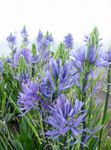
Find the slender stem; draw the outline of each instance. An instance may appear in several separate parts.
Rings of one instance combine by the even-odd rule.
[[[105,125],[104,124],[106,120],[107,112],[109,99],[110,87],[110,82],[111,82],[110,78],[111,68],[111,64],[108,69],[107,83],[107,88],[106,97],[105,101],[103,114],[101,122],[101,126]],[[101,142],[103,131],[103,127],[102,128],[100,131],[98,145],[98,150],[100,150],[101,146]]]
[[[60,141],[59,148],[61,150],[66,150],[67,148],[66,149],[67,143],[66,144],[67,139],[67,135],[66,135],[59,137]]]
[[[86,94],[86,91],[84,91],[87,85],[87,83],[88,79],[87,81],[88,75],[86,71],[85,73],[84,78],[82,82],[82,92],[83,90],[82,97],[82,102],[84,102],[84,106],[83,104],[81,111],[82,109],[81,116],[84,112],[85,108]],[[80,150],[83,150],[83,144],[86,138],[86,131],[84,130],[86,127],[86,120],[84,119],[82,123],[83,127],[82,137],[81,138]]]
[[[39,116],[40,126],[42,130],[43,139],[45,142],[46,139],[44,134],[45,132],[45,126],[44,121],[43,123],[44,118],[43,114],[39,113]],[[39,102],[39,106],[42,111],[42,109],[41,102],[40,104]]]
[[[40,126],[42,130],[43,140],[45,141],[46,138],[45,137],[44,133],[45,133],[44,129],[45,129],[43,121],[43,115],[39,114],[40,120]]]
[[[34,77],[35,73],[35,66],[36,65],[32,64],[32,77]]]
[[[93,102],[93,98],[91,97],[89,105],[89,106],[88,110],[89,108],[88,113],[88,126],[89,126],[91,118],[92,110],[93,106],[94,108]],[[91,86],[91,95],[92,93],[93,88]]]

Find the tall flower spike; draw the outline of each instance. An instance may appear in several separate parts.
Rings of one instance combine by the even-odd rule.
[[[9,44],[9,48],[14,51],[15,50],[16,40],[16,36],[11,33],[10,34],[7,38],[7,40]]]
[[[73,134],[75,139],[76,139],[80,136],[81,132],[81,123],[83,120],[86,114],[85,112],[81,115],[80,116],[82,105],[83,107],[83,103],[82,102],[77,100],[75,101],[75,105],[74,105],[67,99],[66,98],[64,95],[60,95],[57,100],[56,104],[52,107],[50,109],[50,115],[47,119],[47,123],[51,125],[54,129],[52,130],[47,132],[46,135],[50,136],[52,138],[56,138],[60,136],[65,134],[70,131],[71,134]]]
[[[38,50],[39,52],[43,52],[48,49],[52,42],[53,42],[53,38],[51,34],[47,33],[45,37],[41,31],[39,31],[37,38],[37,44]]]
[[[39,45],[42,41],[43,37],[43,33],[39,30],[37,37],[37,45]]]
[[[47,59],[50,53],[49,54],[50,50],[49,52],[47,51],[51,45],[53,41],[53,38],[51,34],[47,33],[45,37],[41,31],[39,31],[37,38],[37,47],[40,55],[43,60]]]
[[[29,36],[27,30],[25,26],[24,26],[22,30],[21,29],[21,34],[23,41],[23,43],[26,47],[28,43],[29,42],[28,37]]]
[[[73,47],[73,38],[71,34],[69,33],[66,37],[65,35],[64,43],[66,48],[68,49],[72,49]]]
[[[49,42],[49,43],[53,42],[54,38],[53,40],[52,33],[51,35],[48,31],[46,34],[46,38]]]
[[[13,59],[11,59],[9,63],[11,63],[12,67],[15,67],[13,68],[17,67],[17,66],[19,63],[20,56],[20,52],[16,52],[15,54],[14,52]]]

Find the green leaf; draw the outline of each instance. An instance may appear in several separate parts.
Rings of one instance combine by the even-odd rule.
[[[32,47],[32,52],[33,56],[36,56],[37,54],[36,46],[33,42]]]
[[[2,99],[1,109],[2,115],[4,114],[6,102],[7,95],[5,91]]]

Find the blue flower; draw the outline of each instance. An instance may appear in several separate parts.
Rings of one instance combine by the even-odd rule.
[[[29,36],[26,28],[25,25],[21,31],[21,34],[23,41],[24,44],[27,45],[29,41],[28,39],[28,35]]]
[[[16,44],[16,36],[11,33],[10,34],[7,38],[8,44],[9,42],[9,47],[11,50],[15,50],[15,47],[14,47]]]
[[[39,31],[37,38],[37,45],[39,53],[42,53],[49,48],[53,41],[53,38],[51,34],[47,34],[45,37],[41,31]]]
[[[46,38],[47,41],[48,39],[49,43],[53,42],[54,39],[53,38],[51,34],[47,33]]]
[[[7,40],[9,43],[16,44],[16,36],[11,33],[10,34],[7,38]]]
[[[40,30],[37,37],[37,47],[39,54],[40,59],[45,63],[47,63],[48,60],[49,62],[49,60],[52,56],[50,49],[51,45],[52,45],[53,39],[52,35],[48,33],[44,36],[42,32]]]
[[[31,109],[36,107],[37,106],[40,99],[40,98],[37,93],[39,89],[39,88],[38,84],[35,83],[31,81],[30,81],[26,84],[22,84],[22,92],[19,93],[18,105],[19,105],[21,111],[23,111],[25,113],[31,110]]]
[[[101,59],[105,61],[103,62],[108,62],[106,64],[102,64],[107,67],[107,65],[108,67],[110,63],[111,65],[111,50],[107,51],[106,53],[106,51],[102,51],[101,55]]]
[[[22,74],[18,74],[16,77],[17,80],[21,83],[27,84],[30,80],[30,76],[29,73],[20,73]]]
[[[17,52],[13,54],[13,58],[11,58],[9,63],[13,66],[11,67],[15,67],[14,68],[18,66],[20,58],[20,52]]]
[[[40,57],[38,56],[32,56],[31,61],[32,64],[38,64],[40,61]]]
[[[66,98],[64,95],[60,95],[57,100],[56,104],[51,107],[50,108],[50,116],[48,116],[47,121],[47,123],[51,125],[53,128],[53,130],[47,132],[46,135],[50,136],[52,138],[56,138],[62,135],[64,135],[68,132],[71,131],[69,132],[75,136],[73,137],[77,139],[80,136],[82,128],[81,130],[81,124],[84,119],[86,115],[86,112],[82,112],[82,116],[81,113],[81,109],[83,105],[83,103],[82,102],[77,100],[75,101],[75,105],[74,105],[67,99]]]
[[[39,30],[37,38],[37,45],[38,45],[42,42],[43,38],[43,33]]]
[[[4,65],[3,61],[0,60],[0,74],[3,73],[4,69]]]
[[[55,61],[57,60],[51,59],[46,69],[45,76],[43,79],[41,84],[41,88],[39,89],[42,89],[41,92],[43,91],[43,95],[47,97],[51,100],[53,100],[60,94],[65,90],[66,90],[72,87],[75,83],[74,80],[75,82],[74,76],[75,76],[76,79],[76,76],[74,75],[72,73],[71,67],[69,62],[67,62],[67,63],[63,65],[61,60]],[[44,91],[43,89],[44,87]]]
[[[22,55],[25,59],[27,63],[31,63],[32,56],[31,51],[27,49],[23,49],[21,52],[21,57]]]
[[[93,47],[87,48],[86,46],[82,46],[82,47],[72,52],[72,56],[71,56],[73,64],[77,69],[81,71],[86,70],[90,72],[94,69],[95,65],[96,67],[99,66],[104,66],[108,64],[106,60],[105,61],[101,55],[102,50],[101,52],[101,50],[95,47]]]
[[[72,49],[73,47],[73,38],[71,34],[70,33],[66,36],[65,37],[64,43],[66,48],[68,49]]]
[[[14,66],[14,68],[18,66],[20,58],[22,58],[22,56],[25,60],[27,64],[29,64],[33,63],[34,59],[33,61],[33,57],[31,51],[27,49],[23,49],[23,50],[16,52],[13,54],[13,58],[11,58],[10,62],[12,66],[13,68]]]

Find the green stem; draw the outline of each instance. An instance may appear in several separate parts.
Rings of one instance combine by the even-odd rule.
[[[106,120],[107,112],[109,99],[110,87],[110,81],[111,83],[110,77],[111,69],[111,65],[110,65],[108,70],[107,83],[107,88],[106,97],[105,101],[103,114],[101,122],[101,126],[105,126],[104,125],[104,124]],[[100,150],[101,146],[101,142],[103,131],[103,127],[102,128],[100,131],[98,145],[98,150]]]
[[[46,141],[45,132],[46,127],[45,126],[44,119],[44,115],[42,113],[41,115],[39,111],[39,117],[40,125],[42,132],[42,134],[44,142]],[[40,102],[39,105],[40,110],[42,110],[42,107]]]
[[[84,112],[85,108],[86,95],[86,91],[83,90],[85,90],[85,89],[87,85],[88,78],[88,74],[89,73],[85,72],[84,78],[82,82],[82,92],[84,91],[84,94],[83,92],[82,95],[82,102],[84,102],[84,106],[83,104],[81,111],[82,110],[81,116]],[[80,148],[78,149],[83,150],[83,146],[82,142],[83,144],[86,138],[86,131],[84,131],[85,128],[86,130],[86,120],[84,119],[82,123],[83,127],[83,129],[81,140],[82,143],[80,144]]]
[[[94,106],[93,103],[93,98],[91,97],[89,105],[89,106],[88,110],[89,108],[88,113],[88,126],[89,126],[91,119],[92,110]],[[91,86],[91,95],[92,93],[93,88]]]
[[[35,73],[35,64],[32,64],[32,77],[34,77]]]
[[[59,137],[60,142],[59,145],[59,149],[62,150],[66,150],[67,148],[66,149],[67,143],[66,144],[67,139],[67,135],[63,135],[65,136],[61,135],[63,136]]]
[[[33,120],[31,119],[30,119],[26,116],[24,115],[25,120],[26,119],[29,126],[30,127],[37,138],[40,145],[42,144],[41,140],[42,141],[39,135],[37,130],[34,125],[30,120]],[[21,113],[20,109],[18,107],[14,101],[13,101],[11,97],[9,97],[10,102],[12,103],[17,112]],[[30,113],[29,112],[29,114],[30,114]],[[30,116],[31,118],[31,115]]]

